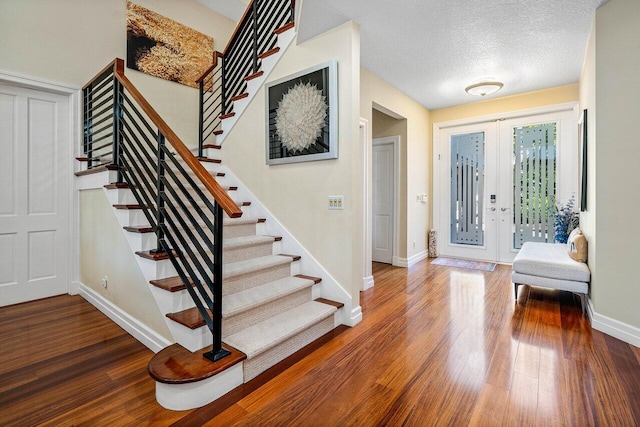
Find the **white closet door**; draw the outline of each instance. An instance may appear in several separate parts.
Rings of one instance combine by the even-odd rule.
[[[67,163],[70,155],[69,100],[65,96],[10,86],[0,85],[0,175],[0,239],[0,306],[8,305],[65,293],[69,290],[69,247],[70,171]]]
[[[373,145],[372,159],[373,165],[373,182],[372,186],[373,202],[373,224],[372,247],[372,261],[391,264],[393,259],[394,223],[394,166],[395,162],[394,155],[394,144],[389,144]]]

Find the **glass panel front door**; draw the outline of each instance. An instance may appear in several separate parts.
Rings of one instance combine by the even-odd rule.
[[[483,214],[484,198],[485,150],[485,132],[475,132],[451,136],[451,176],[450,209],[451,219],[450,242],[454,244],[462,244],[478,246],[482,246],[484,242],[484,218]]]
[[[551,209],[556,197],[556,157],[557,123],[553,122],[543,124],[513,127],[513,180],[514,184],[513,193],[513,222],[514,226],[513,235],[513,249],[520,249],[526,241],[547,242],[553,242],[553,221],[551,217]]]

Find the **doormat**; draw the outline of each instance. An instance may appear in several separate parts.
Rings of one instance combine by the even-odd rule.
[[[468,269],[478,270],[491,272],[495,270],[496,264],[494,263],[484,262],[450,258],[445,258],[439,257],[432,261],[431,264]]]

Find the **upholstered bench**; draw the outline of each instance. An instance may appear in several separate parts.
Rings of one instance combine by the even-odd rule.
[[[531,242],[525,242],[514,260],[512,267],[512,281],[514,285],[515,296],[517,301],[519,285],[526,285],[543,287],[572,292],[580,295],[583,314],[585,309],[585,298],[589,288],[590,271],[586,263],[577,261],[570,256],[571,242],[569,244],[569,251],[567,245],[563,244]]]

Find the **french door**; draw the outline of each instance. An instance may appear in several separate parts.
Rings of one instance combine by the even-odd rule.
[[[551,209],[556,200],[564,202],[577,192],[577,124],[572,110],[556,112],[452,127],[440,128],[438,141],[439,167],[438,229],[439,233],[438,244],[440,255],[490,261],[511,262],[525,241],[552,242],[554,238]]]

